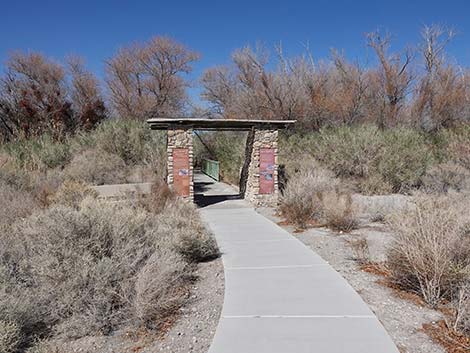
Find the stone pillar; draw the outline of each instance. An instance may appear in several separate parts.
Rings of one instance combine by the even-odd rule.
[[[193,139],[192,135],[193,131],[191,128],[185,129],[169,128],[167,134],[167,180],[168,186],[176,192],[180,196],[192,202],[194,198],[193,154]]]
[[[279,194],[278,181],[278,131],[269,129],[255,129],[252,133],[251,143],[252,147],[247,144],[246,157],[249,161],[248,170],[246,178],[246,185],[244,188],[244,196],[247,201],[258,207],[262,206],[277,207]]]

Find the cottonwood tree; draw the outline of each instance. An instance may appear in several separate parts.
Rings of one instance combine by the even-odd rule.
[[[310,53],[291,59],[285,57],[280,47],[276,48],[276,62],[269,62],[266,49],[253,50],[247,47],[234,52],[231,65],[212,68],[203,73],[201,81],[203,87],[202,98],[209,101],[213,112],[226,118],[297,119],[299,129],[317,130],[324,126],[335,125],[351,125],[366,122],[376,123],[382,129],[400,125],[413,126],[417,120],[423,125],[450,127],[460,121],[468,121],[470,114],[470,76],[468,72],[449,64],[443,55],[444,48],[451,36],[432,27],[423,31],[424,44],[419,47],[425,62],[425,70],[419,72],[414,65],[416,50],[409,49],[396,53],[390,53],[391,35],[374,32],[367,35],[367,42],[379,59],[376,67],[364,68],[357,63],[349,62],[344,56],[334,51],[329,62],[314,62]]]
[[[203,88],[201,95],[202,98],[210,103],[212,112],[213,113],[218,116],[222,116],[226,118],[237,118],[238,113],[235,102],[238,98],[239,90],[234,71],[230,68],[226,66],[220,66],[208,69],[203,74],[201,78],[201,84]]]
[[[376,108],[377,124],[380,128],[397,125],[400,118],[399,114],[404,105],[412,83],[414,78],[409,67],[412,61],[414,55],[411,49],[407,49],[402,53],[388,54],[392,37],[388,34],[383,35],[378,31],[367,34],[367,45],[373,49],[379,61],[379,67],[369,76],[372,91],[376,96],[374,99],[377,104]]]
[[[436,25],[431,26],[424,26],[421,33],[422,39],[419,50],[424,62],[424,74],[417,87],[414,105],[414,111],[421,127],[428,131],[436,130],[442,127],[451,127],[460,121],[468,119],[468,106],[469,80],[468,73],[463,71],[449,63],[445,54],[446,48],[455,35],[455,31]]]
[[[366,118],[365,107],[367,103],[367,96],[369,84],[367,77],[366,72],[358,63],[352,64],[347,61],[344,56],[333,50],[332,54],[335,71],[334,75],[336,88],[334,94],[331,96],[333,100],[332,108],[334,109],[334,114],[341,124],[352,125]]]
[[[173,40],[166,37],[156,37],[142,44],[136,44],[123,48],[112,58],[106,62],[106,81],[110,95],[110,103],[116,115],[125,118],[141,120],[160,115],[174,115],[182,113],[186,100],[186,95],[185,91],[188,84],[180,74],[189,73],[192,69],[191,64],[198,59],[199,55]]]
[[[214,111],[228,118],[287,119],[295,119],[299,121],[297,125],[316,130],[327,124],[332,124],[338,121],[351,124],[358,120],[362,117],[362,107],[367,86],[364,71],[357,65],[351,65],[342,57],[336,54],[334,66],[319,64],[315,65],[310,54],[292,59],[285,58],[280,45],[276,50],[277,64],[272,72],[267,70],[268,58],[267,51],[262,49],[255,51],[248,47],[236,51],[232,56],[233,64],[229,66],[212,68],[206,71],[201,80],[204,89],[201,96],[211,103]]]
[[[106,118],[106,110],[104,101],[101,94],[98,80],[93,74],[85,69],[83,61],[81,58],[75,56],[68,58],[68,67],[71,77],[71,90],[70,94],[73,112],[76,123],[83,129],[88,130],[92,128],[102,120]]]
[[[9,139],[20,136],[29,137],[48,132],[57,138],[74,129],[74,122],[70,103],[67,98],[67,90],[65,78],[65,71],[61,65],[37,53],[23,53],[19,52],[10,56],[6,64],[7,70],[5,76],[0,79],[0,107],[1,127],[5,137]]]

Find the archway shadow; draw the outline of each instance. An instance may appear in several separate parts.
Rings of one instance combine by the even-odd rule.
[[[203,208],[212,205],[224,202],[230,200],[238,200],[243,198],[239,193],[232,189],[227,185],[223,183],[218,182],[209,178],[205,176],[201,177],[201,174],[199,174],[200,177],[195,179],[194,184],[194,202],[198,207]]]
[[[238,200],[242,199],[241,195],[237,194],[238,195],[205,195],[199,194],[201,195],[195,195],[194,197],[194,201],[197,206],[201,208],[220,203],[230,200]]]

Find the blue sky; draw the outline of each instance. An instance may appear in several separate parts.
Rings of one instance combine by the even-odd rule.
[[[281,42],[287,54],[295,55],[302,52],[304,43],[308,43],[315,58],[326,58],[331,48],[343,49],[349,58],[365,60],[370,53],[364,44],[364,33],[380,28],[390,31],[395,37],[394,47],[399,49],[418,40],[420,27],[424,24],[438,23],[455,28],[459,34],[449,48],[450,54],[463,66],[470,66],[470,2],[463,0],[437,1],[433,0],[355,1],[351,0],[251,1],[170,1],[136,0],[132,1],[110,0],[49,1],[45,0],[0,0],[2,12],[0,24],[0,60],[2,64],[12,50],[37,50],[60,61],[66,54],[78,54],[84,57],[89,68],[101,78],[104,67],[104,60],[110,57],[119,47],[135,41],[143,41],[155,35],[169,35],[200,53],[203,57],[195,66],[190,78],[196,80],[206,67],[229,62],[231,53],[235,49],[251,43],[261,42],[270,47]],[[197,96],[197,89],[192,89],[191,96]]]

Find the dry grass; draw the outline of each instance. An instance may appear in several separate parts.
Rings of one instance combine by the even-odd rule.
[[[360,265],[366,265],[371,263],[371,259],[369,249],[368,243],[366,238],[362,236],[359,236],[348,240],[348,242],[352,250],[353,254],[355,260],[359,262]]]
[[[453,162],[447,162],[432,167],[423,177],[422,181],[424,190],[427,192],[438,193],[444,193],[450,191],[464,192],[470,190],[470,170],[469,170],[458,164]]]
[[[182,202],[178,200],[173,200],[168,202],[167,206],[160,215],[159,220],[159,231],[168,235],[166,242],[189,262],[198,262],[207,261],[216,258],[220,255],[215,239],[200,222],[200,218],[196,208],[193,204]]]
[[[66,180],[58,189],[49,199],[50,203],[59,204],[69,207],[78,208],[82,201],[88,197],[96,198],[98,196],[96,192],[91,188],[86,183],[79,181]]]
[[[339,182],[332,174],[316,166],[312,166],[304,169],[291,177],[286,187],[282,196],[280,210],[282,214],[288,222],[292,223],[301,228],[305,228],[310,221],[317,219],[323,216],[323,203],[322,205],[323,194],[327,192],[334,192]]]
[[[341,193],[336,190],[333,192],[327,192],[322,195],[323,217],[327,226],[331,229],[338,232],[350,232],[358,227],[358,222],[353,212],[352,199],[350,193]]]
[[[460,334],[448,326],[444,320],[442,320],[436,323],[424,324],[423,327],[423,331],[427,334],[436,342],[445,348],[448,353],[466,353],[470,351],[470,337]]]
[[[469,206],[468,199],[464,196],[433,197],[420,195],[416,197],[415,206],[392,217],[389,222],[395,233],[394,241],[388,253],[388,266],[391,271],[392,280],[401,288],[420,294],[427,303],[436,308],[443,298],[452,302],[456,313],[453,320],[455,330],[467,333],[469,316],[467,301],[468,283],[470,276],[470,246],[468,226],[470,221],[468,210]]]
[[[87,150],[76,155],[65,169],[65,174],[72,180],[80,181],[96,185],[126,183],[127,167],[124,161],[117,155],[98,150]]]
[[[39,203],[31,194],[25,191],[15,189],[14,187],[7,184],[0,180],[0,230],[4,226],[8,226],[12,224],[17,220],[26,217],[39,208]]]
[[[19,348],[21,341],[21,333],[20,329],[17,324],[4,321],[0,321],[0,352],[5,353],[15,353]]]
[[[450,317],[450,321],[447,325],[451,326],[454,331],[466,333],[468,337],[468,342],[470,345],[470,274],[465,283],[462,284],[454,294],[450,303],[453,308]]]
[[[349,232],[357,227],[357,221],[352,208],[352,201],[350,193],[340,191],[339,180],[333,177],[333,174],[313,164],[302,169],[297,173],[291,176],[283,193],[281,200],[280,211],[287,221],[294,224],[301,229],[314,222],[325,225],[334,230],[340,232]]]
[[[168,249],[159,249],[147,260],[145,264],[139,272],[135,284],[135,289],[136,293],[133,303],[137,317],[142,324],[150,328],[156,328],[163,323],[162,318],[172,315],[183,305],[186,299],[186,286],[192,280],[191,275],[191,270],[188,269],[188,263],[178,254]]]
[[[201,224],[194,207],[175,200],[167,204],[159,214],[151,213],[142,208],[123,204],[114,205],[91,198],[86,198],[78,205],[81,194],[77,197],[72,187],[73,197],[62,197],[58,204],[31,216],[13,227],[13,232],[0,234],[0,317],[18,325],[24,338],[24,343],[30,343],[34,337],[60,337],[75,338],[87,335],[106,334],[124,326],[142,326],[158,329],[185,301],[188,285],[193,279],[193,263],[218,254],[216,243]]]
[[[140,195],[138,201],[139,206],[145,208],[148,212],[155,213],[160,213],[166,207],[167,203],[175,200],[176,194],[170,189],[166,183],[160,181],[155,183],[152,186],[150,194],[146,195]]]

